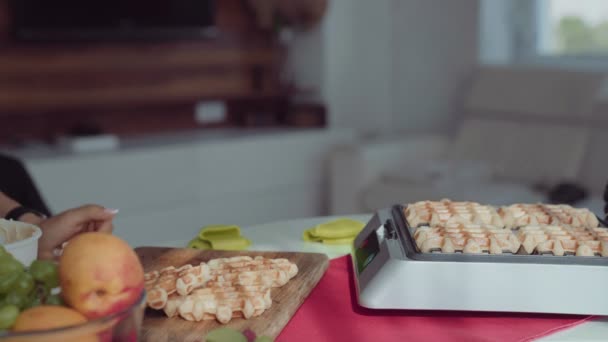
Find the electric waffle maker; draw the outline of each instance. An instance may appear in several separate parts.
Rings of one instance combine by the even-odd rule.
[[[413,238],[414,228],[410,227],[405,217],[403,205],[396,205],[376,212],[355,240],[352,253],[352,263],[358,302],[361,306],[372,309],[441,310],[599,315],[608,315],[608,295],[605,287],[608,282],[608,256],[566,256],[503,254],[499,255],[450,253],[421,253]]]

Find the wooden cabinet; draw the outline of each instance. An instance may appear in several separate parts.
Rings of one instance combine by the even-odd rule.
[[[208,99],[227,101],[230,111],[224,125],[235,125],[245,120],[238,104],[245,100],[276,110],[288,94],[279,78],[286,52],[274,33],[257,28],[253,14],[244,2],[237,0],[218,0],[217,16],[218,38],[202,40],[128,41],[116,42],[44,43],[18,43],[10,41],[6,28],[10,19],[4,0],[0,0],[0,103],[0,144],[17,139],[39,138],[50,140],[83,125],[103,131],[120,135],[138,134],[198,127],[194,119],[194,109],[197,102]]]

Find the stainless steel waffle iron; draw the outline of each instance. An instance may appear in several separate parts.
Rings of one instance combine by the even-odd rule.
[[[378,309],[442,310],[602,315],[608,315],[608,294],[605,287],[608,282],[608,257],[596,256],[566,256],[505,254],[501,255],[449,253],[421,253],[413,237],[415,228],[408,226],[402,205],[377,211],[354,241],[352,256],[358,303],[365,308]]]

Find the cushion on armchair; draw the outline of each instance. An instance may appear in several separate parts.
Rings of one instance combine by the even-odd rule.
[[[404,161],[397,167],[385,171],[381,174],[381,178],[387,182],[400,183],[435,184],[444,181],[469,182],[491,181],[496,176],[496,171],[488,162],[470,160],[432,159],[423,159],[425,160]]]
[[[514,203],[531,203],[542,202],[546,200],[545,195],[536,191],[529,187],[522,184],[510,182],[481,182],[477,183],[469,182],[444,182],[433,184],[420,184],[386,181],[379,180],[364,188],[360,194],[360,204],[366,213],[396,204],[404,204],[424,200],[440,200],[446,198],[461,201],[473,201],[497,206],[508,205]]]
[[[584,153],[588,132],[583,126],[575,126],[564,123],[536,122],[513,122],[491,119],[466,119],[454,144],[452,155],[456,158],[466,160],[483,160],[490,164],[496,172],[496,177],[505,181],[527,184],[531,186],[536,184],[553,185],[558,182],[576,178]]]

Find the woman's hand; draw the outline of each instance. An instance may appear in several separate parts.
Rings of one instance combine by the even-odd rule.
[[[78,234],[85,232],[102,232],[111,234],[113,230],[113,226],[112,221],[118,210],[105,208],[97,205],[87,205],[77,208],[71,209],[36,223],[42,230],[42,235],[39,240],[38,249],[38,259],[55,259],[55,250],[62,248],[62,245]]]

